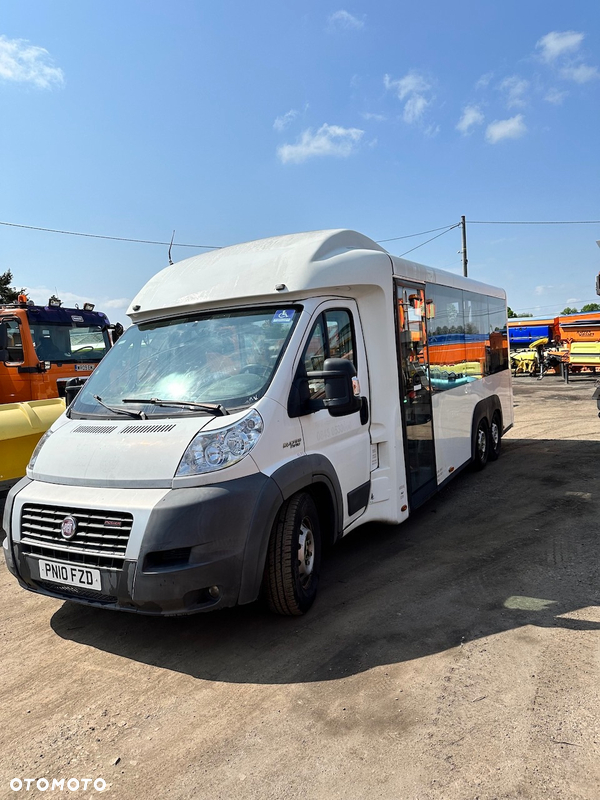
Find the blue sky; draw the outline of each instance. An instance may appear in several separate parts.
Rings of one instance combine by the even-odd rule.
[[[0,25],[0,154],[0,221],[65,230],[164,241],[175,231],[178,243],[220,245],[302,230],[349,227],[380,241],[450,225],[467,216],[469,276],[505,287],[513,309],[545,314],[596,300],[595,276],[600,270],[600,225],[480,225],[471,220],[600,220],[600,3],[530,0],[495,2],[327,2],[235,1],[119,2],[85,3],[38,0],[5,0]],[[56,289],[66,303],[91,299],[114,320],[126,321],[124,307],[140,286],[167,263],[167,247],[82,238],[0,226],[0,272],[8,268],[38,303]],[[460,233],[455,229],[409,254],[415,261],[461,272]],[[435,234],[385,243],[398,256]],[[174,261],[202,251],[175,246]]]

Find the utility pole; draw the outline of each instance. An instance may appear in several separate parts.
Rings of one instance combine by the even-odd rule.
[[[462,246],[463,275],[466,277],[468,276],[467,266],[468,264],[467,254],[466,231],[466,221],[465,216],[461,216],[461,220]]]

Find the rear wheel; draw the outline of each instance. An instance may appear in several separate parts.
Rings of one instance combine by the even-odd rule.
[[[489,426],[486,418],[482,418],[478,424],[475,437],[475,449],[473,465],[476,470],[480,470],[484,469],[487,463],[489,455],[490,445]]]
[[[500,415],[497,410],[493,415],[490,428],[489,443],[489,460],[493,461],[498,459],[500,454],[501,448],[502,427]]]
[[[313,499],[308,493],[300,492],[289,499],[280,509],[271,534],[265,568],[265,584],[268,603],[271,610],[281,615],[302,615],[310,608],[314,601],[317,591],[321,559],[321,538],[318,514]]]

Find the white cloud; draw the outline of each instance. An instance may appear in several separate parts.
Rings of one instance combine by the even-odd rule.
[[[597,66],[590,66],[583,64],[566,67],[561,70],[561,74],[563,78],[582,84],[592,80],[600,78],[600,73]]]
[[[292,109],[285,114],[281,116],[276,118],[273,124],[273,128],[277,131],[282,131],[297,117],[299,112],[295,109]]]
[[[549,102],[555,105],[561,105],[566,96],[568,96],[568,92],[555,89],[549,90],[544,99]]]
[[[312,157],[324,156],[347,157],[354,153],[365,131],[354,128],[344,128],[339,126],[324,124],[314,133],[311,128],[303,132],[299,140],[294,144],[286,144],[278,148],[277,153],[281,163],[301,163]]]
[[[385,115],[374,113],[366,112],[361,115],[365,120],[372,120],[378,122],[382,122],[387,120],[387,117]]]
[[[582,299],[580,298],[569,298],[566,300],[566,304],[568,305],[572,303],[578,303],[582,302]]]
[[[488,125],[485,137],[489,143],[494,144],[506,138],[514,139],[519,138],[525,134],[527,130],[522,113],[509,119],[503,120],[497,120]]]
[[[516,75],[512,75],[501,82],[499,87],[506,95],[506,104],[508,108],[520,107],[524,107],[526,104],[524,96],[529,86],[529,82]]]
[[[424,133],[428,138],[433,138],[438,135],[441,129],[440,125],[434,125],[432,124],[425,128]]]
[[[584,34],[579,32],[571,31],[560,32],[554,31],[542,37],[536,44],[536,48],[541,51],[541,56],[542,60],[548,63],[554,61],[559,57],[566,54],[572,54],[578,50],[584,38]]]
[[[455,128],[460,131],[464,135],[470,134],[472,126],[482,124],[484,120],[484,114],[480,111],[479,106],[468,105],[464,109],[461,118]]]
[[[364,22],[343,9],[332,13],[328,19],[329,27],[333,29],[350,30],[361,30],[364,26]]]
[[[41,89],[47,89],[64,84],[64,74],[62,70],[52,65],[52,60],[47,50],[30,44],[27,40],[19,39],[9,39],[1,34],[0,39],[0,80],[30,83]]]
[[[421,95],[415,94],[408,99],[404,107],[403,116],[404,121],[410,124],[417,122],[422,118],[424,112],[430,103],[427,99]]]
[[[539,296],[543,295],[549,290],[556,288],[552,285],[539,285],[535,287],[535,294]]]
[[[395,90],[399,99],[402,100],[410,94],[421,94],[430,90],[430,84],[422,75],[415,71],[412,71],[400,79],[393,80],[388,74],[384,75],[384,85],[387,90]]]
[[[480,77],[480,78],[475,85],[475,89],[482,89],[487,87],[491,81],[493,77],[493,72],[488,72]]]
[[[413,124],[420,121],[426,109],[431,104],[432,99],[425,96],[430,92],[432,87],[429,81],[422,75],[415,71],[411,71],[402,78],[393,80],[388,74],[384,75],[384,85],[386,89],[395,92],[399,100],[406,101],[404,106],[403,115],[403,120],[409,124]]]

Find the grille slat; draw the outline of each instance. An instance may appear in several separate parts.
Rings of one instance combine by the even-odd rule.
[[[109,426],[87,425],[80,425],[71,432],[76,433],[101,434],[108,434],[116,430],[117,426]]]
[[[21,546],[24,553],[80,564],[119,570],[122,566],[134,519],[131,514],[124,512],[94,510],[60,506],[41,506],[25,504],[21,514]],[[73,539],[69,540],[64,539],[61,534],[61,526],[63,519],[68,516],[74,517],[77,521],[77,530]],[[105,521],[117,522],[121,525],[105,526]]]
[[[177,425],[173,424],[165,424],[163,425],[131,425],[124,428],[120,431],[121,434],[142,433],[155,433],[168,432],[174,429]]]
[[[61,595],[86,598],[101,603],[105,603],[116,604],[117,598],[109,595],[101,594],[101,593],[67,585],[54,584],[49,582],[39,581],[38,585],[52,593]]]

